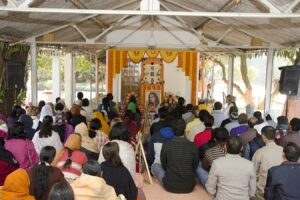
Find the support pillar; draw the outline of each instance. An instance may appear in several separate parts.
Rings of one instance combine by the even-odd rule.
[[[98,107],[99,101],[99,57],[96,53],[95,57],[96,65],[95,73],[96,73],[95,77],[96,91],[96,104]]]
[[[65,56],[65,64],[64,68],[65,72],[64,78],[65,96],[65,101],[67,108],[70,108],[72,105],[74,101],[75,91],[74,89],[75,73],[74,61],[72,53],[66,53]]]
[[[32,105],[38,106],[37,105],[37,67],[36,63],[37,49],[35,39],[34,37],[34,41],[31,42],[30,47],[31,65],[31,99]]]
[[[59,55],[56,55],[52,56],[52,102],[55,103],[56,98],[61,96],[61,84],[60,67],[60,57]]]
[[[266,75],[265,92],[264,112],[265,114],[269,112],[270,110],[271,102],[272,84],[273,67],[274,55],[274,51],[273,49],[269,49],[268,51],[267,64]]]
[[[233,95],[233,82],[234,76],[233,78],[234,74],[234,58],[231,54],[228,59],[228,84],[227,95]]]

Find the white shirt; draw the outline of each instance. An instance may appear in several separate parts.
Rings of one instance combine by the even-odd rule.
[[[260,124],[254,126],[254,129],[256,129],[259,135],[260,134],[261,136],[261,132],[262,128],[266,127],[264,126],[268,126],[270,125],[266,122],[264,122]]]
[[[220,110],[214,110],[212,111],[212,115],[214,118],[214,122],[215,128],[216,128],[220,127],[223,120],[227,119],[227,117],[224,111]]]
[[[57,152],[63,148],[63,146],[60,140],[60,138],[57,132],[53,131],[51,136],[46,138],[39,138],[39,131],[37,131],[34,136],[32,140],[33,143],[36,151],[38,154],[39,155],[43,147],[48,146],[52,146],[56,149],[56,153]]]

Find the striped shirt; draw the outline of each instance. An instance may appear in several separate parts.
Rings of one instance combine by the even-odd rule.
[[[225,156],[226,152],[225,153],[225,148],[220,145],[217,145],[211,148],[206,151],[204,156],[205,156],[208,161],[211,166],[212,164],[212,162],[217,159],[221,157]]]

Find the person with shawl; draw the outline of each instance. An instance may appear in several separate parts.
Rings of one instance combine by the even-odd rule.
[[[88,159],[91,160],[89,159],[97,160],[99,156],[99,152],[100,150],[96,144],[93,139],[95,136],[95,134],[91,132],[91,134],[89,131],[85,123],[82,122],[75,127],[75,132],[80,134],[82,139],[80,150],[85,153]]]
[[[41,124],[42,123],[45,116],[51,116],[53,119],[54,122],[56,120],[54,120],[53,116],[53,112],[52,107],[48,104],[46,104],[46,105],[42,107],[42,109],[40,113],[39,120],[39,125],[37,129],[38,131],[41,127],[40,128]]]
[[[39,158],[37,153],[31,140],[26,139],[26,136],[23,123],[17,121],[17,122],[13,123],[11,127],[9,127],[7,140],[6,140],[5,144],[5,148],[13,154],[15,158],[18,162],[21,168],[27,169],[28,168],[34,164],[38,163],[39,162]]]
[[[51,165],[57,167],[61,169],[66,179],[71,182],[80,176],[82,172],[82,167],[88,160],[85,153],[84,153],[80,151],[81,143],[82,139],[80,134],[74,133],[69,136],[69,137],[66,142],[63,149],[62,149],[58,152],[57,153]]]
[[[103,114],[100,112],[94,112],[93,117],[91,118],[96,118],[100,120],[101,122],[102,127],[101,130],[102,131],[106,134],[109,134],[110,130],[110,128],[108,124],[104,118]]]
[[[3,185],[6,178],[10,173],[16,170],[19,166],[19,165],[15,159],[12,153],[5,149],[4,147],[4,143],[5,143],[3,138],[0,138],[0,186],[2,186]]]
[[[27,172],[23,169],[20,168],[8,175],[3,186],[0,190],[0,199],[3,200],[18,200],[16,199],[25,200],[35,200],[35,198],[29,194],[29,190],[30,182]]]
[[[117,196],[113,187],[107,184],[104,179],[100,176],[102,172],[100,164],[98,162],[94,160],[89,160],[83,167],[83,172],[79,178],[74,181],[71,185],[73,189],[75,196],[76,199],[85,200],[116,200]]]

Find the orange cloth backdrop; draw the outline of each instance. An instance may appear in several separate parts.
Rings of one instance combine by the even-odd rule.
[[[182,69],[192,82],[192,90],[191,99],[192,103],[196,104],[197,88],[197,51],[168,50],[127,50],[113,49],[109,49],[108,52],[108,92],[112,93],[113,85],[113,78],[122,71],[123,68],[128,66],[128,59],[134,63],[138,63],[142,61],[145,56],[151,58],[157,58],[159,54],[165,63],[172,63],[178,55],[178,66]]]

